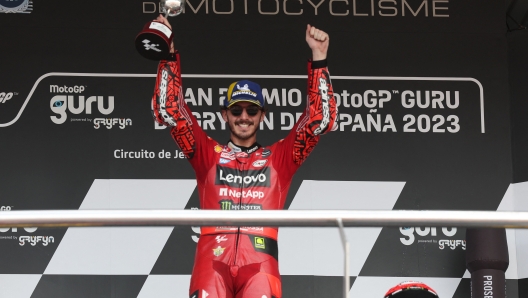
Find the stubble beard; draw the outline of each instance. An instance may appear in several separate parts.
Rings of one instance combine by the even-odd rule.
[[[255,136],[258,130],[258,126],[255,126],[254,122],[250,121],[237,121],[234,123],[228,122],[230,131],[232,135],[241,140],[245,141]],[[235,127],[237,124],[241,124],[242,123],[247,123],[249,128],[253,128],[253,130],[246,133],[242,134],[237,133]]]

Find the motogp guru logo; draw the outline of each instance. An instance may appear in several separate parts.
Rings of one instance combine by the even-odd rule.
[[[105,107],[105,100],[103,96],[90,96],[86,97],[82,95],[76,95],[84,92],[86,86],[66,86],[50,85],[50,93],[65,93],[68,95],[56,95],[51,98],[50,103],[50,108],[57,116],[50,116],[51,120],[56,124],[61,124],[65,123],[68,117],[67,111],[77,115],[82,113],[91,115],[96,106],[98,111],[102,114],[107,115],[113,112],[114,108],[114,96],[107,96],[106,105]]]

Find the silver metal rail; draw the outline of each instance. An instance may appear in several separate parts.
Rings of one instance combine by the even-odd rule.
[[[230,211],[210,210],[43,210],[39,211],[16,211],[0,212],[0,227],[28,227],[121,226],[172,226],[181,225],[204,226],[229,225],[242,226],[278,226],[301,227],[305,226],[324,227],[336,227],[336,220],[340,218],[344,227],[402,227],[413,226],[476,227],[507,228],[528,228],[528,212],[474,211],[383,211],[301,210]]]
[[[172,226],[181,225],[204,226],[228,225],[241,226],[283,226],[304,227],[308,226],[325,227],[339,227],[340,235],[345,255],[343,283],[343,298],[349,298],[349,244],[346,238],[344,227],[399,227],[422,226],[512,228],[528,228],[528,212],[472,211],[372,211],[312,210],[286,210],[246,211],[194,210],[43,210],[39,211],[12,211],[0,212],[0,228],[11,227],[86,227],[119,226]]]
[[[343,224],[341,218],[337,218],[337,223],[339,228],[340,236],[343,245],[344,253],[344,265],[343,296],[344,298],[348,298],[349,296],[350,282],[349,263],[350,258],[349,253],[349,243],[347,240]]]

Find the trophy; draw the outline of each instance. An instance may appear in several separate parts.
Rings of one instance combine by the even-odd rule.
[[[145,58],[159,61],[167,58],[170,53],[170,48],[173,37],[173,33],[171,29],[164,24],[157,21],[151,21],[146,24],[141,32],[136,36],[135,43],[137,51]],[[160,6],[165,14],[165,17],[178,15],[184,10],[185,0],[160,0]]]

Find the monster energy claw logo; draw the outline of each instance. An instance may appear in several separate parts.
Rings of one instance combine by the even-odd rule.
[[[229,200],[223,200],[219,202],[220,204],[220,209],[223,210],[231,210],[231,209],[233,202]]]
[[[234,205],[232,200],[222,200],[220,201],[219,202],[221,211],[222,210],[262,210],[262,205],[258,204],[249,204],[243,203]]]

